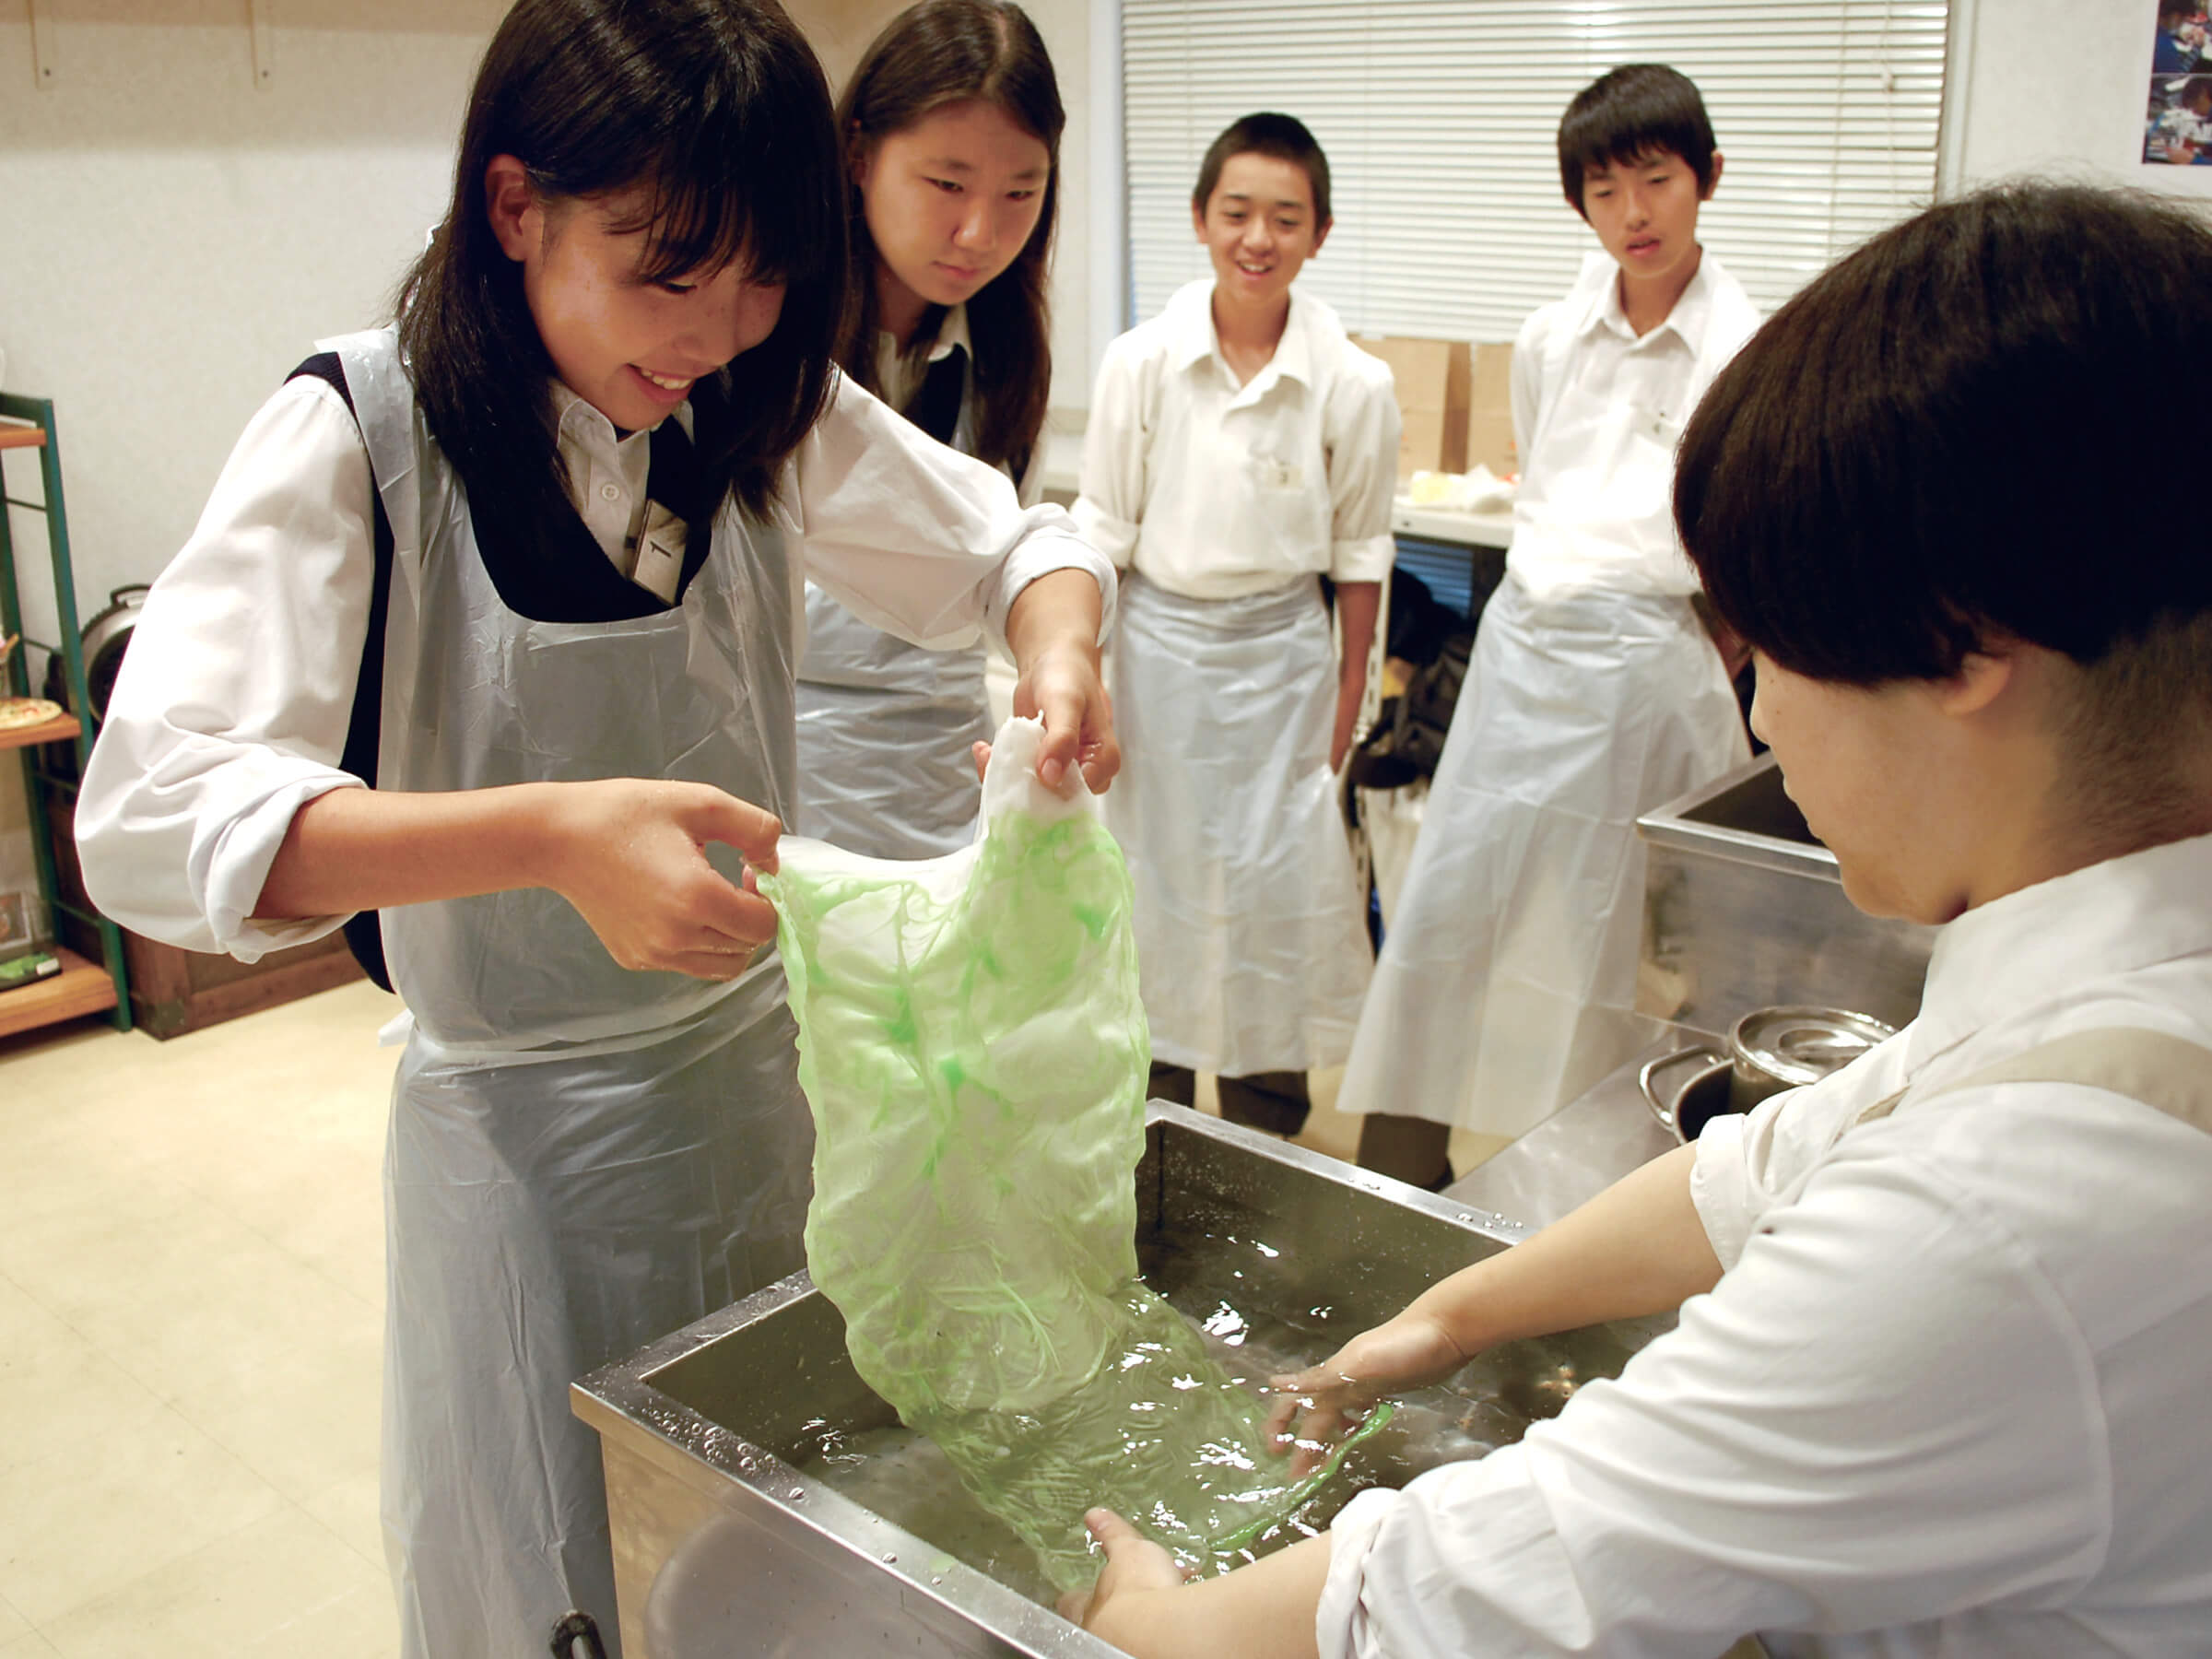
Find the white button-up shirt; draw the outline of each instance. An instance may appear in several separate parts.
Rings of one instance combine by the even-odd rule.
[[[371,471],[357,422],[334,387],[308,376],[286,382],[248,423],[189,541],[153,586],[113,694],[78,814],[79,828],[129,836],[134,856],[112,862],[101,902],[118,923],[167,943],[248,959],[335,931],[344,917],[258,921],[250,916],[292,815],[322,792],[363,782],[339,769],[368,625],[373,567]],[[867,620],[932,645],[970,639],[979,625],[1002,644],[1006,610],[1025,584],[1056,569],[1083,568],[1100,582],[1110,627],[1115,580],[1109,562],[1082,542],[1059,507],[1020,508],[1004,476],[939,444],[841,375],[832,403],[789,463],[774,512],[804,551],[805,570]],[[579,513],[618,569],[645,486],[650,440],[643,432],[620,440],[604,415],[572,395],[561,400],[557,441]],[[794,581],[794,624],[805,634]]]
[[[1709,1659],[1738,1634],[1758,1630],[1774,1653],[1973,1659],[2204,1655],[2212,1644],[2212,1135],[2119,1095],[2077,1086],[2008,1082],[1907,1100],[1892,1117],[1846,1131],[1865,1107],[1904,1087],[1955,1082],[2056,1037],[2101,1027],[2141,1027],[2212,1046],[2212,837],[2122,857],[1996,900],[1948,924],[1933,956],[1921,1018],[1833,1078],[1714,1122],[1699,1140],[1691,1193],[1725,1275],[1613,1382],[1594,1382],[1517,1445],[1353,1500],[1339,1516],[1317,1630],[1323,1656],[1606,1654]]]
[[[878,395],[894,408],[902,409],[920,387],[929,367],[949,356],[955,347],[974,357],[965,303],[947,308],[925,353],[911,354],[901,351],[895,335],[887,330],[877,332],[876,367]]]
[[[1163,589],[1194,598],[1227,599],[1279,589],[1301,574],[1325,572],[1340,582],[1379,582],[1389,570],[1394,551],[1389,524],[1399,442],[1399,420],[1389,367],[1352,344],[1332,309],[1293,288],[1286,328],[1270,362],[1241,383],[1220,353],[1211,313],[1211,277],[1178,289],[1161,313],[1112,342],[1099,372],[1088,421],[1076,521],[1084,536],[1124,569],[1131,567]]]
[[[1509,569],[1533,594],[1594,589],[1635,594],[1688,594],[1700,585],[1675,533],[1671,506],[1675,453],[1686,421],[1712,379],[1756,329],[1760,318],[1744,290],[1708,250],[1667,319],[1639,338],[1620,307],[1618,265],[1602,253],[1591,255],[1568,296],[1530,314],[1516,341],[1511,371],[1514,429],[1524,472],[1516,492]]]

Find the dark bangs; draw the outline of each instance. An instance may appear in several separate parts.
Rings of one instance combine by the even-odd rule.
[[[1583,212],[1585,177],[1592,171],[1618,164],[1638,165],[1668,151],[1681,158],[1698,178],[1700,195],[1712,188],[1716,141],[1700,95],[1693,82],[1668,65],[1648,64],[1621,65],[1579,92],[1562,117],[1557,137],[1563,194],[1579,213]]]
[[[1718,377],[1691,418],[1678,452],[1673,502],[1681,536],[1717,612],[1779,665],[1820,680],[1864,685],[1951,677],[1969,653],[2009,637],[2060,652],[2086,666],[2163,624],[2212,610],[2212,561],[2203,547],[2194,467],[2158,437],[2162,389],[2212,349],[2212,233],[2186,209],[2125,193],[2037,183],[2001,187],[1934,207],[1877,238],[1823,274],[1776,313]]]
[[[846,260],[836,133],[819,61],[775,0],[520,0],[496,30],[471,95],[447,218],[402,291],[401,335],[429,425],[465,474],[480,474],[536,516],[567,511],[548,393],[550,368],[523,296],[519,273],[492,238],[483,201],[485,170],[496,155],[518,157],[541,196],[553,201],[638,195],[648,281],[713,273],[735,261],[757,280],[789,284],[778,326],[766,341],[693,390],[694,431],[715,501],[731,493],[752,513],[765,511],[782,466],[828,403],[835,327],[846,296]]]
[[[1012,0],[922,0],[892,19],[866,50],[840,99],[835,122],[856,160],[890,135],[905,130],[946,105],[971,99],[991,102],[1045,147],[1050,161],[1037,225],[1009,266],[967,301],[976,396],[974,453],[988,465],[1006,465],[1018,482],[1038,452],[1049,403],[1051,371],[1049,268],[1057,215],[1061,139],[1065,118],[1049,53],[1032,21]],[[870,392],[880,392],[875,365],[881,309],[877,286],[881,258],[867,227],[863,192],[849,171],[845,187],[847,222],[856,269],[853,300],[838,335],[836,354],[846,373]],[[909,351],[932,343],[946,312],[931,306]]]

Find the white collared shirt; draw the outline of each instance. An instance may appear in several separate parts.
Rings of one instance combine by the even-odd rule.
[[[571,498],[588,531],[617,569],[636,581],[635,539],[644,516],[651,460],[651,429],[622,434],[602,412],[558,381],[552,385],[557,415],[557,448],[570,483]],[[665,601],[673,598],[680,568],[651,571],[642,584]],[[688,437],[691,430],[689,404],[686,401],[673,415]]]
[[[1161,313],[1112,342],[1100,370],[1088,422],[1076,523],[1090,544],[1164,589],[1191,597],[1223,600],[1272,591],[1302,574],[1325,572],[1340,582],[1380,582],[1394,554],[1389,522],[1397,461],[1399,420],[1389,367],[1352,344],[1333,310],[1293,288],[1286,328],[1271,360],[1247,382],[1240,382],[1220,353],[1211,313],[1211,277],[1178,289]]]
[[[878,331],[877,353],[877,395],[892,408],[904,410],[918,392],[931,367],[947,358],[956,347],[968,354],[965,389],[950,443],[964,453],[973,453],[976,441],[975,352],[964,303],[947,309],[928,351],[917,357],[902,353],[893,334]],[[1023,506],[1033,506],[1042,500],[1045,434],[1041,431],[1022,474],[1014,479]],[[1010,464],[1000,466],[1012,477]]]
[[[1949,924],[1932,959],[1922,1015],[1907,1030],[1825,1082],[1712,1123],[1698,1143],[1691,1194],[1725,1274],[1612,1383],[1593,1383],[1517,1445],[1353,1500],[1339,1516],[1317,1630],[1322,1655],[1601,1654],[1709,1659],[1738,1634],[1758,1630],[1777,1655],[2056,1659],[2094,1653],[2180,1658],[2212,1651],[2212,1135],[2119,1095],[2077,1086],[2009,1082],[1907,1100],[1891,1118],[1843,1132],[1867,1106],[1905,1086],[1953,1083],[2054,1038],[2103,1026],[2141,1027],[2212,1046],[2212,836],[2121,857],[1999,899]]]
[[[925,354],[914,355],[901,352],[895,335],[887,330],[877,332],[876,359],[877,395],[895,409],[903,409],[918,390],[930,367],[947,358],[956,347],[967,352],[972,361],[974,352],[964,302],[948,308],[940,320],[937,331]]]
[[[1512,358],[1512,386],[1516,444],[1523,462],[1508,567],[1534,595],[1588,589],[1657,594],[1694,594],[1699,583],[1675,533],[1670,503],[1675,453],[1686,421],[1713,378],[1759,325],[1759,314],[1742,288],[1709,250],[1666,320],[1639,338],[1621,308],[1618,265],[1604,253],[1591,254],[1568,296],[1532,313],[1521,329]]]
[[[357,422],[335,389],[305,376],[282,384],[246,426],[189,541],[153,585],[106,715],[101,747],[132,758],[128,777],[108,775],[96,753],[78,818],[132,838],[127,879],[103,888],[102,902],[117,922],[163,942],[247,959],[335,932],[344,917],[258,921],[250,916],[292,815],[322,792],[363,782],[339,769],[368,625],[373,567],[371,471]],[[1084,568],[1100,582],[1110,628],[1115,584],[1110,563],[1082,542],[1059,507],[1021,508],[1003,475],[939,444],[841,374],[830,406],[787,465],[772,515],[804,547],[804,570],[872,625],[939,647],[971,640],[979,626],[1003,647],[1006,611],[1024,585],[1058,568]],[[562,404],[558,440],[575,502],[603,550],[617,562],[644,484],[650,441],[642,432],[619,441],[606,418],[580,399]],[[803,639],[802,595],[794,582],[794,626]]]

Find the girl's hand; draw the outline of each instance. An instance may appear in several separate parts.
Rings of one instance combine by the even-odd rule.
[[[1443,1380],[1470,1359],[1440,1323],[1409,1311],[1351,1339],[1327,1360],[1300,1372],[1271,1379],[1268,1391],[1277,1396],[1266,1425],[1275,1452],[1293,1453],[1291,1474],[1297,1479],[1320,1465],[1351,1426],[1382,1397]]]
[[[1112,1631],[1133,1612],[1135,1601],[1161,1592],[1180,1589],[1186,1580],[1184,1571],[1167,1549],[1139,1534],[1129,1522],[1107,1509],[1093,1509],[1085,1515],[1085,1525],[1104,1549],[1105,1565],[1089,1593],[1074,1592],[1059,1598],[1058,1609],[1065,1618],[1112,1641]]]
[[[1038,760],[1038,775],[1049,787],[1061,788],[1067,765],[1077,762],[1092,793],[1102,794],[1120,769],[1121,758],[1109,696],[1103,685],[1096,648],[1072,641],[1048,646],[1030,660],[1016,688],[1012,709],[1017,715],[1042,718],[1047,735]]]
[[[736,977],[760,945],[775,936],[775,912],[755,888],[751,868],[735,884],[710,865],[702,849],[717,841],[739,849],[750,865],[773,871],[781,822],[775,816],[705,783],[621,779],[556,785],[544,830],[542,882],[574,905],[618,964],[627,969],[673,971],[716,982]]]

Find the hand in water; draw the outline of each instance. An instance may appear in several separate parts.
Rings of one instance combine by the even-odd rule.
[[[1129,1598],[1182,1587],[1187,1573],[1166,1548],[1143,1536],[1128,1521],[1109,1510],[1094,1509],[1085,1515],[1085,1525],[1105,1552],[1105,1565],[1090,1593],[1072,1592],[1059,1599],[1058,1609],[1065,1618],[1103,1635],[1110,1632],[1116,1609],[1125,1610]]]
[[[1268,1391],[1277,1396],[1266,1425],[1274,1451],[1292,1453],[1292,1477],[1298,1479],[1320,1465],[1357,1420],[1383,1397],[1443,1380],[1470,1359],[1439,1323],[1409,1311],[1351,1339],[1327,1359],[1302,1371],[1271,1379]]]

